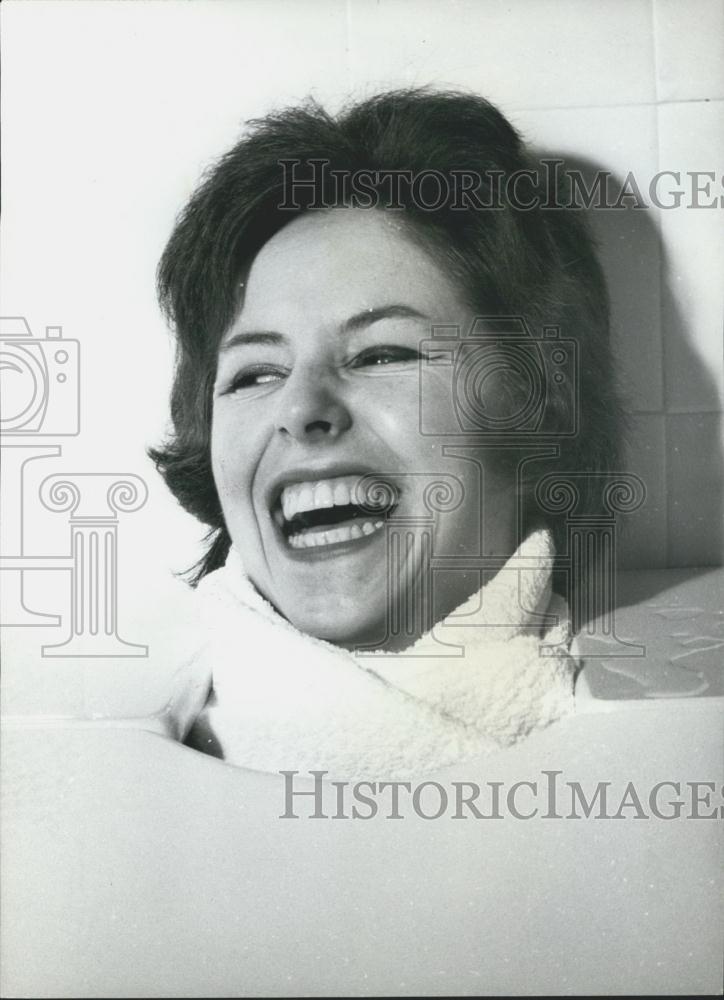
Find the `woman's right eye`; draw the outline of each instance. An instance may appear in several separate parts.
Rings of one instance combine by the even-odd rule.
[[[262,388],[283,380],[288,375],[284,369],[272,366],[262,365],[244,369],[231,378],[221,394],[226,395],[232,394],[246,390],[252,390],[258,388]]]

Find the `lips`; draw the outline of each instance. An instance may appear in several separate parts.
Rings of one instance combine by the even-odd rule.
[[[277,492],[277,498],[272,507],[272,517],[290,547],[294,549],[317,548],[365,539],[384,528],[384,515],[396,506],[399,497],[396,489],[385,479],[366,471],[324,478],[300,480],[283,484]]]

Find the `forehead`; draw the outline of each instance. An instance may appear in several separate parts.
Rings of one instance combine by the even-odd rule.
[[[460,313],[462,296],[453,282],[418,241],[413,240],[399,213],[346,208],[310,213],[297,217],[265,244],[255,259],[248,274],[239,322],[243,326],[287,327],[302,320],[336,324],[362,311],[392,304],[407,305],[441,321]]]

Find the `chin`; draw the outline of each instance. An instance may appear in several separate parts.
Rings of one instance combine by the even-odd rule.
[[[330,617],[328,608],[324,615],[298,613],[286,616],[291,623],[300,631],[313,637],[343,648],[352,649],[362,645],[375,645],[383,639],[385,634],[385,625],[384,620],[369,621],[361,620],[357,617],[348,617],[336,612]]]

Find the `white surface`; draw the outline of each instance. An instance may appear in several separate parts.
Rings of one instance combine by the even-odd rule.
[[[719,824],[714,820],[567,819],[427,821],[408,814],[403,820],[284,820],[283,778],[235,769],[149,733],[65,730],[5,734],[6,771],[3,843],[3,933],[3,993],[15,996],[130,996],[549,995],[715,993],[720,989],[722,929]],[[722,781],[721,717],[713,702],[690,702],[676,709],[660,701],[636,710],[578,716],[499,756],[437,776],[441,782],[540,780],[542,769],[561,769],[564,780],[580,780],[589,794],[600,779],[619,791],[632,780],[642,796],[658,781]]]
[[[653,9],[657,55],[657,71],[658,93],[661,100],[689,100],[724,97],[724,76],[721,69],[724,64],[724,4],[719,0],[690,0],[683,4],[677,0],[654,0]]]

